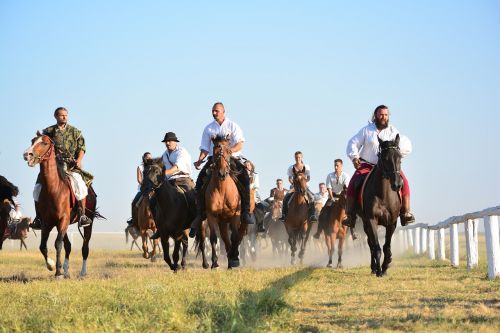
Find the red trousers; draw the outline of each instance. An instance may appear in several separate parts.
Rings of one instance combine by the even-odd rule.
[[[347,197],[356,197],[357,193],[355,187],[356,179],[361,176],[368,174],[372,169],[373,165],[366,163],[362,163],[356,171],[353,176],[350,180],[347,190]],[[401,195],[404,197],[410,196],[410,188],[406,177],[402,170],[401,172],[401,176],[403,180],[403,185],[401,191]]]

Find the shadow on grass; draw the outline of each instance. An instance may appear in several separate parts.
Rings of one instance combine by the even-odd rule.
[[[226,302],[220,303],[215,303],[200,299],[192,303],[188,310],[189,314],[200,318],[202,331],[247,332],[252,332],[258,329],[265,329],[265,318],[279,315],[292,310],[291,306],[286,303],[284,299],[285,293],[295,285],[306,278],[315,270],[311,268],[305,268],[301,270],[281,278],[273,282],[266,288],[256,292],[250,291],[242,291],[237,299],[235,303]],[[273,322],[276,322],[276,318],[273,318]]]
[[[24,272],[20,272],[22,273],[11,275],[13,276],[5,277],[0,277],[0,283],[4,282],[7,283],[25,283],[23,284],[29,283],[36,280],[42,280],[39,278],[34,278],[27,276]]]

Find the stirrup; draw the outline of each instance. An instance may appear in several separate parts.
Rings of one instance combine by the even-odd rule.
[[[41,220],[38,216],[36,217],[35,217],[33,221],[29,225],[32,229],[39,230],[41,229]]]
[[[159,238],[160,238],[160,233],[158,228],[153,235],[150,236],[150,239],[155,240]]]
[[[91,225],[92,223],[92,221],[86,215],[82,215],[79,219],[78,224],[79,227],[87,227]]]
[[[352,228],[356,227],[355,226],[356,218],[350,215],[347,215],[345,219],[342,221],[342,225]]]
[[[411,223],[413,223],[415,222],[415,218],[413,214],[411,212],[408,212],[400,214],[400,221],[402,226],[405,226]]]

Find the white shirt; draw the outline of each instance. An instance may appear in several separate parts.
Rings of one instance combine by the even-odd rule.
[[[293,164],[288,168],[287,173],[288,177],[289,177],[293,178],[294,176],[293,171],[295,164]],[[305,175],[309,180],[310,178],[310,168],[307,164],[303,164],[305,168]]]
[[[315,202],[321,202],[322,205],[324,205],[328,199],[329,198],[329,194],[328,192],[322,193],[319,192],[315,194],[314,199]]]
[[[326,185],[327,189],[331,189],[334,194],[339,194],[342,192],[343,188],[348,186],[350,180],[350,176],[344,172],[343,171],[339,177],[335,172],[331,172],[333,173],[328,174],[326,180]]]
[[[229,135],[229,143],[232,148],[235,145],[240,142],[245,142],[245,139],[243,135],[243,132],[239,126],[234,122],[230,120],[226,117],[224,121],[221,125],[215,120],[206,126],[203,132],[201,142],[199,149],[203,150],[208,152],[208,156],[212,156],[213,152],[213,144],[212,139],[218,135],[224,136]],[[241,155],[241,151],[231,153],[233,157],[237,157]]]
[[[186,149],[177,145],[176,149],[170,153],[166,150],[162,156],[163,163],[166,170],[171,169],[174,165],[178,167],[178,171],[171,175],[167,176],[167,179],[174,179],[184,177],[189,177],[192,172],[191,167],[191,157]]]
[[[144,172],[144,164],[140,164],[138,167],[138,168],[140,171],[142,175]],[[142,191],[141,190],[141,184],[138,184],[138,192]]]
[[[254,195],[255,203],[261,202],[260,201],[260,196],[258,193],[260,187],[259,178],[258,174],[253,173],[253,180],[250,185],[250,190],[255,189]]]
[[[394,140],[399,131],[393,126],[389,125],[384,129],[380,131],[377,129],[375,123],[370,123],[364,127],[354,136],[350,139],[347,145],[346,152],[349,158],[352,160],[356,158],[360,158],[372,164],[376,164],[378,161],[378,155],[379,144],[378,137],[383,141]],[[400,141],[399,145],[402,158],[410,154],[412,150],[412,146],[410,140],[406,137],[400,135]]]

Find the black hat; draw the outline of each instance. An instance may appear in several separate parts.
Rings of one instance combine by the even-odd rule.
[[[179,142],[179,140],[177,138],[175,133],[171,132],[167,132],[165,135],[163,140],[161,141],[163,142],[170,141],[174,141]]]

